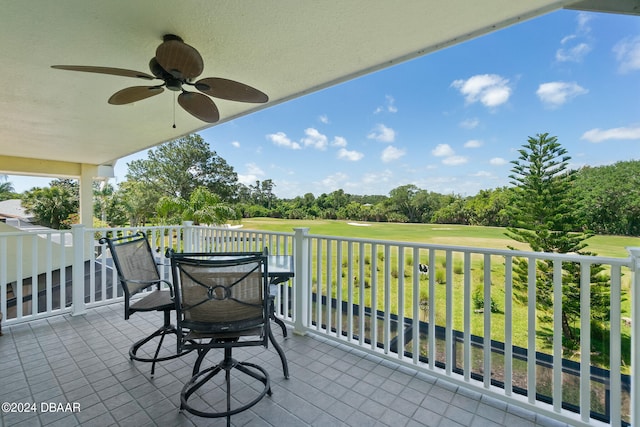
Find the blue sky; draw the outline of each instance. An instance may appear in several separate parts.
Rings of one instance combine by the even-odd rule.
[[[401,185],[414,184],[420,188],[444,194],[474,195],[480,190],[509,185],[510,163],[529,136],[547,132],[555,136],[571,156],[571,167],[606,165],[623,160],[640,159],[640,18],[633,16],[576,12],[563,10],[460,44],[206,130],[200,134],[237,172],[241,183],[252,184],[257,180],[272,179],[276,184],[274,191],[278,197],[289,198],[308,193],[318,195],[340,189],[352,194],[388,194],[390,190]],[[8,176],[19,193],[36,185],[47,185],[50,180]],[[141,153],[119,161],[116,168],[117,182],[124,180],[127,161],[145,156]]]

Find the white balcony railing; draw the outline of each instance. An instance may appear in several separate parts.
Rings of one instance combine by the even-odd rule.
[[[0,306],[5,326],[63,313],[79,315],[91,307],[123,300],[105,245],[97,243],[99,237],[145,231],[161,259],[168,247],[180,251],[240,251],[269,249],[270,254],[294,254],[296,278],[279,287],[277,314],[299,333],[321,334],[333,340],[367,351],[494,397],[576,425],[640,425],[640,399],[633,367],[638,366],[638,329],[635,315],[640,313],[640,299],[632,290],[638,288],[638,254],[632,249],[628,258],[596,257],[410,243],[309,234],[309,229],[297,229],[292,234],[224,228],[200,227],[186,223],[182,226],[105,229],[87,229],[77,225],[70,231],[0,233]],[[570,355],[563,346],[562,318],[563,266],[570,264],[580,266],[580,317],[573,326],[579,333],[579,346]],[[514,267],[516,259],[528,260],[528,283],[535,283],[539,261],[550,261],[553,274],[552,308],[541,312],[536,287],[517,288]],[[610,309],[608,319],[592,322],[591,265],[602,265],[610,278],[607,294]],[[167,265],[160,263],[161,274],[170,279]],[[629,313],[623,316],[623,305]]]

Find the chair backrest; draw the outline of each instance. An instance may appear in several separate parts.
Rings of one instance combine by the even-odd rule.
[[[145,233],[141,232],[135,234],[112,239],[106,238],[99,239],[101,244],[107,243],[112,256],[113,262],[117,272],[119,281],[125,294],[125,301],[135,294],[160,282],[160,276],[157,267],[155,258]]]
[[[260,327],[268,328],[268,277],[266,257],[262,252],[228,252],[226,253],[170,253],[174,286],[176,290],[176,308],[178,316],[178,330],[187,329],[205,334],[245,335],[241,332]],[[263,330],[261,339],[266,341],[268,329]]]

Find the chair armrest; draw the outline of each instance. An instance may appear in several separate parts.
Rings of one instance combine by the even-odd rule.
[[[166,280],[162,279],[149,281],[139,280],[123,279],[127,282],[139,284],[144,285],[148,285],[144,288],[154,285],[157,285],[157,289],[160,290],[160,285],[163,283],[167,285],[168,285],[171,297],[175,296],[174,295],[173,284],[170,282]]]

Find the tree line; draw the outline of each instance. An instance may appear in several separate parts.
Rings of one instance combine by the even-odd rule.
[[[130,162],[125,181],[115,187],[111,184],[95,183],[95,218],[104,226],[133,226],[152,223],[163,224],[189,219],[202,223],[218,223],[252,217],[269,217],[291,219],[334,219],[360,221],[452,224],[509,227],[519,226],[508,209],[518,199],[519,185],[482,190],[475,195],[441,194],[409,183],[393,189],[386,195],[353,195],[340,190],[316,195],[309,193],[289,199],[276,197],[276,185],[272,179],[260,180],[250,185],[241,184],[234,169],[198,135],[190,135],[149,150],[147,158]],[[576,232],[587,230],[599,234],[640,235],[640,161],[632,160],[605,166],[592,167],[586,166],[572,172],[572,183],[564,189],[571,203],[569,229]],[[78,209],[77,182],[70,180],[53,180],[48,188],[34,188],[19,196],[12,192],[11,182],[3,182],[0,186],[0,200],[21,196],[24,205],[41,224],[58,228],[71,226]],[[209,207],[207,212],[203,211],[202,203]]]
[[[95,216],[102,226],[140,225],[147,222],[173,224],[188,220],[203,224],[216,224],[244,217],[263,216],[295,219],[317,218],[397,222],[461,224],[505,227],[507,236],[516,241],[526,243],[534,251],[596,255],[585,250],[585,241],[597,233],[637,235],[640,230],[640,161],[628,161],[606,166],[568,170],[569,155],[556,138],[545,133],[530,137],[518,152],[520,156],[511,162],[510,186],[480,192],[474,196],[444,195],[409,184],[396,187],[386,195],[351,195],[339,190],[316,197],[310,193],[291,199],[280,199],[275,196],[273,180],[258,181],[250,186],[239,183],[235,171],[196,134],[170,142],[150,151],[147,159],[130,162],[126,181],[115,190],[110,184],[94,184]],[[71,180],[56,180],[47,188],[35,188],[22,194],[22,203],[42,224],[64,229],[74,222],[78,206],[78,183]],[[581,269],[576,262],[563,263],[562,327],[565,351],[577,348],[579,334]],[[608,318],[609,277],[600,265],[593,264],[590,273],[592,336],[604,337]],[[548,261],[537,261],[536,278],[538,316],[545,318],[551,315],[554,288],[553,265]],[[517,298],[526,303],[529,280],[528,258],[515,258],[514,263],[514,286]],[[5,182],[5,195],[12,187]]]

